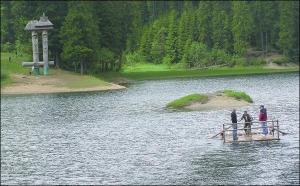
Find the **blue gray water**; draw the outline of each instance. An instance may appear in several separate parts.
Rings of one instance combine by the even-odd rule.
[[[285,73],[283,74],[198,78],[144,81],[127,84],[128,89],[111,91],[76,93],[42,94],[28,95],[9,95],[1,96],[1,184],[99,184],[145,184],[186,184],[209,185],[250,185],[299,184],[299,73]],[[280,130],[291,133],[280,137],[280,141],[233,143],[223,143],[219,137],[212,139],[208,138],[220,130],[223,122],[230,122],[230,108],[226,109],[209,111],[178,111],[166,109],[165,105],[171,101],[193,93],[210,93],[226,89],[245,92],[253,98],[254,104],[237,108],[240,117],[245,109],[257,120],[259,106],[263,104],[268,110],[269,118],[279,119]]]

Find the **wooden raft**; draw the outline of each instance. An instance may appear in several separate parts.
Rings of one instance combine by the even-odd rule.
[[[224,143],[242,142],[259,141],[267,141],[276,140],[280,140],[280,138],[271,134],[269,134],[265,136],[262,135],[262,133],[253,133],[248,136],[244,134],[237,134],[238,138],[237,140],[233,140],[233,138],[232,134],[226,134],[225,137]]]
[[[224,143],[242,142],[259,141],[265,141],[280,140],[279,135],[280,131],[284,136],[284,134],[288,134],[279,130],[279,121],[273,119],[271,120],[266,121],[266,127],[270,133],[264,136],[262,134],[262,127],[260,122],[258,121],[252,121],[251,124],[251,131],[248,136],[244,131],[244,124],[246,123],[236,123],[238,127],[237,128],[237,135],[238,139],[237,140],[233,140],[233,136],[232,134],[233,130],[231,126],[232,126],[232,123],[227,124],[223,123],[223,125],[222,130],[217,134],[221,134]],[[215,135],[210,138],[217,136]]]

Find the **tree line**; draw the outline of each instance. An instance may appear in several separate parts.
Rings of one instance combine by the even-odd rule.
[[[158,64],[163,63],[170,65],[179,65],[184,68],[205,67],[215,65],[259,65],[265,60],[247,60],[247,49],[250,45],[256,50],[261,51],[261,56],[266,56],[269,52],[276,51],[282,53],[291,61],[299,63],[299,1],[1,1],[1,50],[9,52],[15,51],[32,54],[31,45],[31,33],[23,31],[29,20],[38,20],[44,12],[55,27],[48,32],[50,57],[54,60],[58,68],[79,71],[83,73],[99,73],[111,70],[120,70],[125,62],[149,62]]]

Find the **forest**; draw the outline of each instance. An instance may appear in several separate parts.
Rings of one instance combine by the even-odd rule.
[[[1,1],[1,52],[12,52],[32,54],[32,48],[31,33],[24,30],[29,20],[39,20],[44,13],[53,24],[53,29],[48,31],[49,47],[49,60],[54,60],[57,68],[78,72],[82,74],[97,74],[109,71],[120,71],[124,64],[146,62],[156,64],[165,64],[182,68],[197,68],[226,65],[231,67],[237,65],[247,66],[251,65],[256,66],[265,63],[264,57],[271,52],[277,52],[284,55],[285,60],[299,64],[299,1]],[[250,59],[247,52],[249,48],[260,52],[261,58]],[[41,33],[39,33],[40,40],[41,42]]]

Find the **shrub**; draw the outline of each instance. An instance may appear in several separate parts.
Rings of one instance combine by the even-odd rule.
[[[163,64],[169,65],[170,67],[171,63],[171,59],[169,55],[166,55],[163,59]]]
[[[273,62],[279,65],[283,65],[281,64],[286,63],[290,62],[290,58],[286,56],[282,56],[284,57],[277,57],[273,59]]]
[[[207,59],[207,48],[205,44],[197,42],[193,42],[187,52],[188,53],[187,56],[188,63],[192,65],[190,66],[196,66],[198,67],[205,66],[208,60]]]
[[[14,45],[9,42],[6,42],[6,43],[2,45],[2,52],[6,52],[11,53],[14,49]]]
[[[129,64],[134,63],[147,62],[146,57],[142,55],[140,51],[134,51],[136,52],[126,54],[125,57],[125,58],[124,62]]]
[[[268,63],[266,61],[265,58],[258,58],[256,59],[250,60],[249,64],[255,66],[264,65]]]
[[[7,80],[8,75],[5,70],[1,69],[1,81],[5,80],[6,78]]]
[[[232,63],[233,63],[234,66],[240,67],[244,67],[248,66],[248,63],[246,59],[244,58],[235,58]]]

